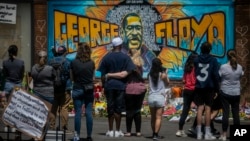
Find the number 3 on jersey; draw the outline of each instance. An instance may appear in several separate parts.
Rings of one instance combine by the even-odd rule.
[[[209,64],[205,64],[199,63],[200,73],[202,75],[198,75],[197,78],[199,81],[205,81],[206,80],[208,76],[208,72]]]

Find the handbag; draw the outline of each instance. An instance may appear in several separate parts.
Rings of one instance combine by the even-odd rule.
[[[129,94],[138,95],[143,93],[146,92],[146,87],[145,83],[141,82],[131,82],[129,83],[128,83],[125,90],[126,94]]]

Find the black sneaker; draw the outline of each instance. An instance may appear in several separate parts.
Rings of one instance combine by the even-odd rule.
[[[156,141],[160,139],[163,139],[165,137],[157,135],[153,135],[153,137],[152,137],[154,141]]]
[[[212,136],[219,137],[220,137],[220,132],[218,130],[214,129],[215,130],[211,130],[211,133],[214,135]]]
[[[195,128],[192,127],[189,129],[188,130],[191,134],[196,135],[197,133]]]
[[[87,137],[87,141],[93,141],[91,137]]]
[[[156,141],[158,140],[158,136],[157,135],[153,135],[153,140]]]

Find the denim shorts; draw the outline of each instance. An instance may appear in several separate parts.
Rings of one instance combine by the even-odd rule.
[[[149,107],[164,107],[165,105],[165,97],[161,94],[150,94],[148,97],[148,103]]]
[[[21,83],[18,83],[6,82],[4,88],[5,93],[8,97],[10,95],[14,87],[21,87]]]

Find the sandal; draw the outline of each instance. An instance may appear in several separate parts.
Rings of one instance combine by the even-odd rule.
[[[130,137],[131,135],[131,133],[125,133],[124,136],[126,137]]]

